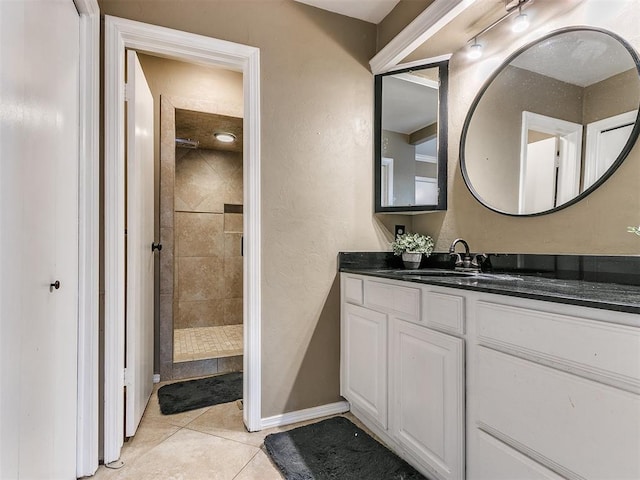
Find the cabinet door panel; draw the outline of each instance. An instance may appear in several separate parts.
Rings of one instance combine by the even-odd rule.
[[[433,470],[441,479],[458,479],[464,477],[464,344],[463,340],[397,319],[393,322],[392,345],[392,392],[393,418],[392,431],[398,442]]]
[[[378,422],[380,426],[386,429],[387,425],[387,318],[385,314],[369,310],[358,306],[347,304],[344,308],[344,315],[342,329],[342,367],[341,392],[344,397]]]

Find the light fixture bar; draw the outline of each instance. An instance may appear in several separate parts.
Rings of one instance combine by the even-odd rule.
[[[506,13],[501,17],[499,18],[469,39],[467,43],[471,42],[473,40],[475,45],[477,42],[477,38],[489,31],[504,20],[515,12],[520,11],[524,5],[531,0],[519,0],[517,4],[510,7],[506,9]]]

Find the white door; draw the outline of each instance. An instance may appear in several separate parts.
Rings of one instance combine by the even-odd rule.
[[[153,98],[135,51],[127,51],[127,89],[128,93],[127,116],[127,217],[126,334],[126,375],[125,436],[134,436],[153,388],[154,330],[154,255],[151,247],[154,240],[154,177],[153,130]]]
[[[343,358],[341,364],[341,394],[355,406],[386,430],[387,425],[387,315],[348,303],[344,307],[344,315],[342,325],[342,346]]]
[[[402,320],[394,319],[392,323],[391,380],[390,386],[391,398],[391,431],[397,441],[417,458],[440,479],[460,479],[464,477],[464,388],[464,343],[462,339],[434,331]]]
[[[585,190],[594,183],[608,170],[618,157],[630,136],[638,113],[637,111],[631,111],[594,122],[587,125],[585,172],[583,190]]]
[[[72,1],[0,1],[0,315],[0,479],[76,479],[76,464],[78,292],[78,171],[79,125],[79,16]]]
[[[520,212],[525,214],[545,211],[554,208],[556,196],[557,154],[556,141],[556,137],[551,137],[543,140],[528,144],[524,175],[524,188],[522,192],[521,204],[522,208]]]

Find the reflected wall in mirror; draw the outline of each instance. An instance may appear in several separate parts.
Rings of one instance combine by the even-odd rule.
[[[640,103],[640,65],[637,54],[629,44],[614,34],[599,29],[576,27],[554,32],[520,50],[510,57],[487,82],[476,98],[466,118],[461,139],[461,166],[464,179],[472,194],[487,207],[500,213],[511,215],[536,215],[549,213],[576,203],[594,190],[607,179],[626,157],[636,140],[639,131],[638,110]]]
[[[448,63],[446,61],[375,76],[376,99],[375,104],[375,212],[413,212],[446,209],[447,127],[447,108],[446,104]]]

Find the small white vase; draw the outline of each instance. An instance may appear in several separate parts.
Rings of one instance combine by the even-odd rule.
[[[402,252],[402,258],[403,262],[406,269],[419,269],[422,259],[422,253],[406,252]]]

